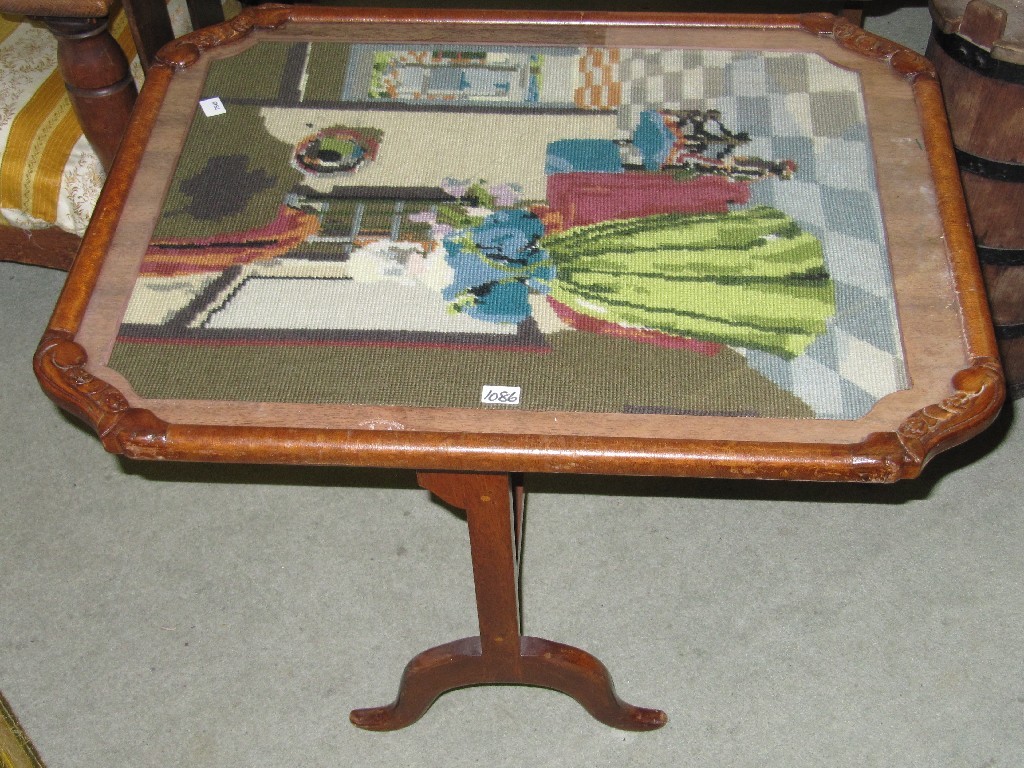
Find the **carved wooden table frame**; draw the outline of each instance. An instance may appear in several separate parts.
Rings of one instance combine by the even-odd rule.
[[[663,712],[626,705],[615,696],[609,675],[599,661],[577,648],[521,635],[518,599],[518,556],[524,501],[520,472],[555,472],[885,482],[917,476],[932,456],[980,432],[996,417],[1005,391],[936,77],[926,59],[832,16],[694,16],[655,14],[370,11],[272,6],[248,10],[229,22],[191,34],[164,48],[153,66],[77,260],[37,354],[35,370],[48,396],[92,426],[107,450],[140,459],[365,466],[416,469],[420,486],[467,513],[481,634],[426,651],[408,664],[397,701],[389,707],[354,710],[351,721],[367,729],[393,729],[412,723],[446,690],[481,683],[515,683],[550,687],[572,695],[601,722],[637,731],[660,727],[667,720]],[[919,225],[886,221],[911,387],[886,397],[865,417],[854,421],[792,424],[777,420],[575,414],[513,414],[484,411],[432,414],[426,409],[185,402],[144,400],[105,364],[104,356],[133,268],[130,255],[152,232],[153,212],[136,200],[160,197],[169,180],[160,172],[192,115],[206,60],[274,33],[288,39],[325,39],[338,29],[351,36],[394,28],[415,39],[472,34],[475,42],[544,42],[580,40],[592,45],[667,45],[699,34],[720,45],[741,33],[756,41],[827,51],[840,62],[864,60],[870,89],[904,88],[902,115],[882,114],[877,121],[916,120],[921,154],[907,161],[922,179],[923,199],[907,201],[908,207],[932,203],[935,232],[923,238]],[[882,203],[890,215],[908,192],[887,178],[889,158],[878,157]]]

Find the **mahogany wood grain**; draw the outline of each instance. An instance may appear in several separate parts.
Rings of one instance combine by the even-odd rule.
[[[57,269],[66,271],[70,269],[82,239],[55,227],[27,230],[11,226],[0,226],[0,260]]]
[[[574,697],[596,720],[619,729],[641,731],[657,729],[668,721],[663,711],[632,706],[618,699],[608,670],[595,657],[577,648],[539,638],[521,636],[518,585],[517,529],[521,521],[523,496],[508,474],[431,473],[423,471],[416,476],[420,485],[447,503],[467,513],[480,634],[432,648],[416,656],[405,669],[396,700],[388,706],[354,710],[350,715],[351,723],[369,730],[394,730],[411,724],[423,715],[438,696],[453,689],[482,684],[518,684],[550,688]]]
[[[97,153],[104,168],[110,167],[120,143],[137,95],[137,90],[124,53],[109,32],[107,18],[44,17],[40,19],[56,37],[58,46],[58,66],[68,91],[73,108],[86,137]]]

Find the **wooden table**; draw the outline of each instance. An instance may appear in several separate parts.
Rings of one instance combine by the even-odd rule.
[[[1004,388],[936,79],[924,58],[829,15],[778,17],[384,11],[265,7],[181,39],[162,50],[149,76],[86,238],[34,362],[44,389],[61,406],[93,425],[106,449],[138,459],[366,466],[415,469],[421,486],[467,514],[481,633],[429,650],[412,659],[393,705],[352,712],[355,725],[383,731],[411,724],[444,690],[482,683],[517,683],[563,690],[609,726],[643,731],[665,724],[665,713],[622,703],[601,663],[581,649],[521,634],[517,583],[524,503],[522,473],[543,472],[880,482],[915,477],[933,455],[985,429],[1001,406]]]

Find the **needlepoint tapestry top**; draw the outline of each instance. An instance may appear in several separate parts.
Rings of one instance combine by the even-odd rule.
[[[714,50],[262,42],[234,57],[213,62],[201,98],[220,98],[224,110],[197,110],[109,361],[143,397],[474,408],[500,407],[481,402],[481,391],[518,388],[514,408],[541,410],[848,419],[862,416],[879,398],[907,386],[859,76],[812,54]]]

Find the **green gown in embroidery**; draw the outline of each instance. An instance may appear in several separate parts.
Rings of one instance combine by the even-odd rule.
[[[764,350],[789,358],[801,354],[814,339],[826,330],[826,320],[835,313],[835,289],[826,271],[820,242],[780,211],[766,206],[715,214],[666,214],[587,225],[545,236],[540,243],[556,266],[556,276],[548,285],[551,298],[578,313],[613,324],[659,330],[669,334]]]

